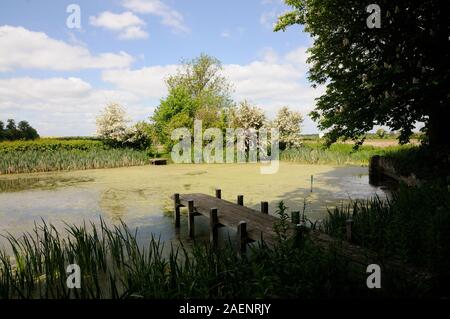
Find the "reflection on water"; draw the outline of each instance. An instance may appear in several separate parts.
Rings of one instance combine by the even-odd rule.
[[[222,188],[222,198],[232,201],[236,200],[237,195],[243,194],[245,205],[259,210],[261,201],[268,201],[270,214],[274,214],[276,206],[282,199],[291,210],[300,210],[306,198],[308,217],[313,220],[322,219],[326,214],[326,208],[350,199],[365,198],[376,193],[380,195],[384,194],[380,187],[374,187],[368,184],[367,168],[359,167],[337,167],[322,165],[303,165],[292,163],[281,163],[279,173],[271,175],[260,175],[258,164],[220,164],[149,166],[57,173],[37,174],[0,177],[0,233],[9,232],[16,235],[32,230],[35,221],[39,222],[41,218],[63,230],[65,222],[79,224],[85,221],[98,222],[100,215],[108,223],[118,223],[121,219],[131,227],[139,227],[139,237],[148,239],[153,232],[164,241],[181,238],[188,241],[186,220],[183,216],[181,230],[178,235],[172,225],[172,202],[169,197],[174,193],[199,192],[213,195],[216,188]],[[198,217],[198,228],[196,223],[196,231],[199,236],[208,236],[207,218]],[[233,236],[233,232],[224,228],[220,230],[224,236]],[[313,192],[311,192],[310,178],[314,174]]]

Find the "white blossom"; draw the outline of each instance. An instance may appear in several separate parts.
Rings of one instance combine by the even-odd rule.
[[[301,135],[300,137],[301,129],[301,125],[303,121],[302,115],[298,112],[289,110],[289,108],[285,106],[280,109],[276,117],[272,123],[272,127],[279,129],[279,136],[280,146],[283,145],[282,149],[283,148],[288,148],[297,147],[301,145]]]
[[[102,138],[118,142],[122,142],[125,137],[127,130],[127,124],[129,121],[126,117],[126,112],[119,104],[113,103],[106,106],[102,113],[98,116],[96,120],[97,130],[97,134]]]

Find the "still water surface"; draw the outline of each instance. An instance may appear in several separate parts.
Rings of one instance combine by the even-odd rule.
[[[26,174],[10,176],[0,176],[0,234],[10,233],[16,235],[32,230],[35,222],[39,223],[43,219],[63,230],[64,223],[79,224],[99,221],[100,216],[110,223],[118,223],[121,219],[130,227],[139,227],[139,238],[148,238],[152,233],[161,237],[162,241],[187,240],[186,217],[182,216],[181,232],[177,234],[172,224],[172,203],[169,197],[174,193],[200,192],[214,195],[215,188],[222,188],[222,199],[235,201],[238,194],[243,194],[245,205],[256,209],[260,208],[260,201],[268,201],[270,214],[275,214],[276,205],[282,199],[291,210],[301,210],[306,199],[306,215],[313,220],[322,219],[327,215],[326,208],[336,206],[350,199],[361,199],[377,194],[385,196],[383,189],[369,185],[367,168],[352,166],[339,167],[324,165],[306,165],[282,162],[278,173],[271,175],[261,175],[259,171],[260,164],[219,164],[148,166],[55,173]],[[200,216],[197,230],[199,236],[207,234],[207,220]],[[311,175],[314,175],[313,192],[311,192]],[[0,246],[5,245],[5,240],[0,237]]]

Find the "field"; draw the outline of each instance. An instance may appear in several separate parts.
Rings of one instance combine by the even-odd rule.
[[[336,143],[327,148],[323,146],[322,142],[318,141],[304,141],[303,145],[296,149],[287,150],[282,152],[281,151],[280,160],[290,161],[308,164],[324,164],[347,165],[360,165],[367,166],[371,157],[375,155],[382,155],[393,154],[400,151],[413,149],[417,146],[409,145],[411,144],[401,146],[392,141],[388,143],[392,146],[381,147],[370,145],[363,145],[358,150],[354,150],[353,144],[345,143]]]
[[[54,171],[95,169],[100,168],[107,168],[142,165],[148,164],[150,158],[147,152],[126,148],[112,148],[100,141],[94,140],[74,140],[70,139],[66,140],[54,139],[41,139],[34,141],[26,141],[4,142],[0,143],[0,174],[28,173]]]
[[[0,142],[0,174],[31,173],[37,172],[92,169],[145,165],[149,163],[151,155],[148,151],[137,150],[128,148],[117,148],[111,147],[101,141],[90,138],[46,138],[33,141]],[[345,143],[337,143],[328,148],[324,148],[321,141],[317,139],[305,139],[303,145],[297,149],[288,150],[281,152],[280,160],[289,161],[307,164],[359,165],[367,166],[372,155],[380,155],[415,148],[411,145],[401,146],[395,145],[395,140],[383,140],[384,145],[393,145],[380,147],[372,145],[364,145],[358,151],[353,150],[353,145]],[[170,157],[169,153],[164,156]],[[369,140],[369,144],[373,141]]]

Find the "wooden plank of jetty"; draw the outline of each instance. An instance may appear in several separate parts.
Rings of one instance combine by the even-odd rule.
[[[186,194],[175,194],[173,199],[178,198],[178,207],[188,207],[188,224],[190,237],[194,237],[194,217],[200,215],[210,218],[212,208],[217,210],[217,219],[211,227],[215,226],[219,227],[226,226],[235,229],[240,232],[239,236],[242,241],[242,248],[247,242],[256,241],[263,239],[267,244],[272,245],[275,243],[277,237],[273,225],[280,219],[266,213],[266,205],[264,202],[264,214],[256,210],[243,206],[243,196],[239,195],[236,203],[224,200],[219,197],[221,192],[217,192],[215,197],[200,193]],[[176,208],[175,219],[179,221],[179,208]],[[294,229],[294,224],[289,223],[292,229]],[[216,245],[214,239],[212,243]]]
[[[154,158],[156,159],[151,159],[150,162],[152,165],[166,165],[167,163],[167,159],[161,158]]]
[[[268,214],[268,202],[261,202],[261,212],[244,206],[244,195],[238,195],[236,203],[221,199],[222,195],[221,190],[216,190],[216,197],[200,193],[184,194],[175,194],[171,197],[174,201],[174,219],[175,227],[180,227],[180,207],[188,207],[188,222],[189,234],[192,239],[195,235],[195,216],[201,215],[210,219],[210,239],[212,247],[217,247],[217,228],[226,226],[237,230],[237,243],[238,253],[245,253],[247,243],[263,239],[267,245],[274,246],[277,241],[277,235],[274,229],[274,225],[280,218]],[[307,230],[304,226],[300,226],[300,219],[299,212],[292,212],[292,223],[288,222],[288,236],[293,236],[297,230],[302,237],[304,232],[308,232],[308,236],[319,248],[328,249],[334,247],[337,254],[346,257],[351,262],[366,267],[370,264],[379,262],[381,257],[369,250],[351,243],[351,231],[352,223],[349,219],[347,226],[347,241],[338,239],[316,230]],[[434,274],[404,263],[393,255],[389,260],[383,260],[383,268],[400,270],[409,275],[411,279],[432,280]]]

